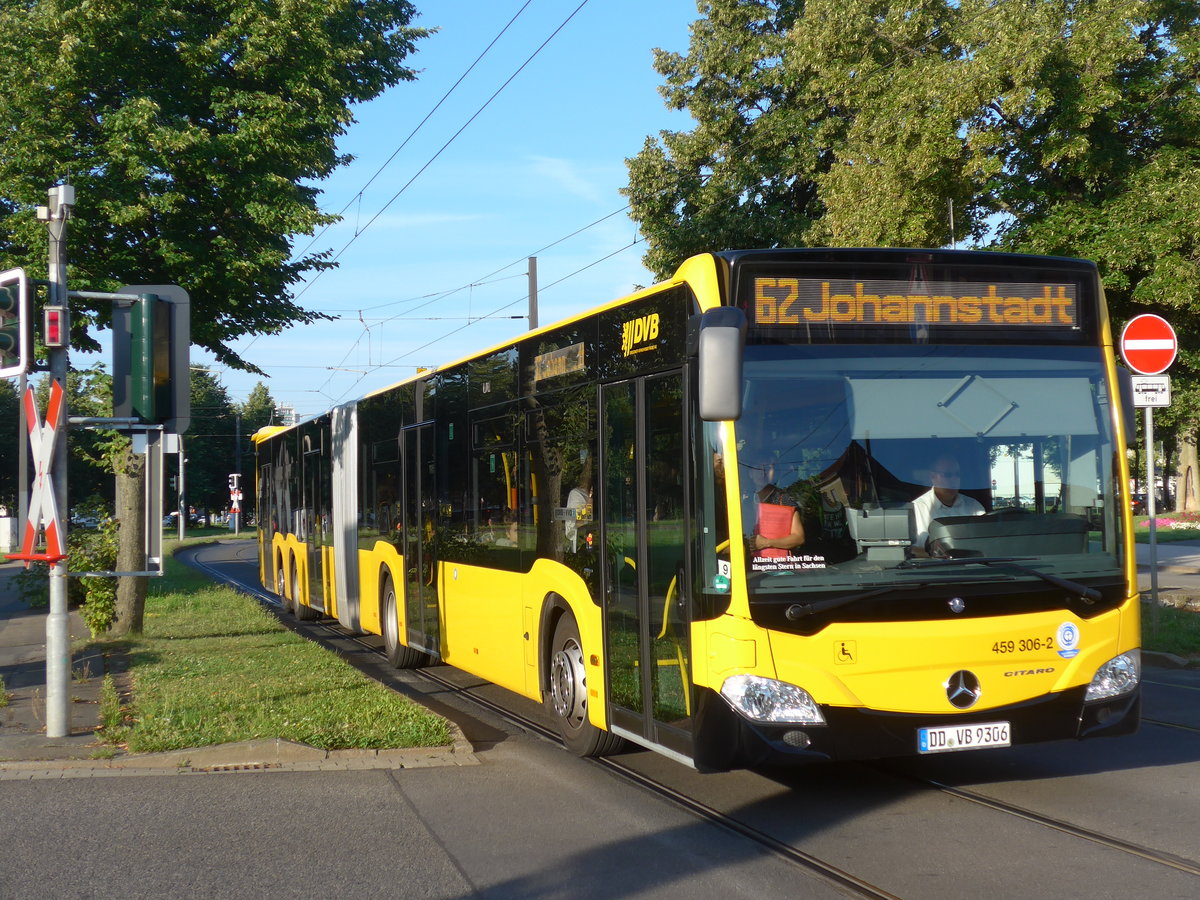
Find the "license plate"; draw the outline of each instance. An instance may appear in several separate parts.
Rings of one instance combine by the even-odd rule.
[[[990,722],[931,728],[922,728],[918,730],[918,749],[920,754],[925,754],[1011,746],[1010,722]]]

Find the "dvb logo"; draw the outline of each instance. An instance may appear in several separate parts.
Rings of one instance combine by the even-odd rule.
[[[655,313],[624,322],[622,337],[622,353],[626,356],[652,348],[647,346],[640,346],[657,340],[659,333],[659,314]]]

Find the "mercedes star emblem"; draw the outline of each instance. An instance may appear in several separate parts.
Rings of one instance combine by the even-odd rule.
[[[945,686],[948,699],[953,706],[959,709],[967,709],[976,703],[980,695],[980,682],[975,674],[967,670],[960,670],[951,675]]]

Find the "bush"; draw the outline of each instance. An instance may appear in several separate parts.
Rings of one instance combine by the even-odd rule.
[[[68,533],[68,571],[73,573],[84,572],[106,572],[115,571],[119,539],[118,535],[119,523],[110,517],[104,517],[97,530],[74,530]],[[114,619],[117,583],[113,576],[85,576],[67,578],[67,604],[79,607],[83,619],[94,637],[108,631]],[[35,562],[15,577],[18,591],[24,600],[32,606],[41,607],[48,605],[48,590],[49,568],[46,563]]]

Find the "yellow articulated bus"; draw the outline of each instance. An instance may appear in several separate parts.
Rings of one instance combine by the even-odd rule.
[[[1140,628],[1125,449],[1132,432],[1129,378],[1115,363],[1110,325],[1095,266],[1085,261],[981,252],[808,249],[724,252],[691,257],[671,280],[290,426],[258,434],[257,516],[262,581],[300,618],[329,615],[351,629],[382,635],[390,661],[399,667],[445,662],[545,704],[571,751],[598,756],[631,741],[706,771],[785,761],[866,758],[956,751],[1133,732],[1140,717]]]

